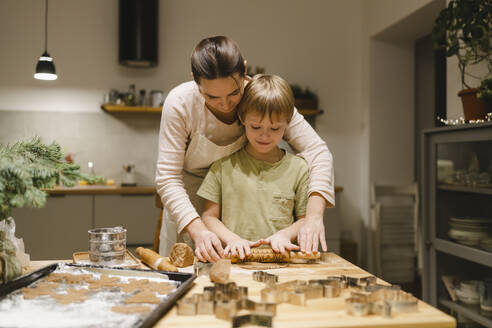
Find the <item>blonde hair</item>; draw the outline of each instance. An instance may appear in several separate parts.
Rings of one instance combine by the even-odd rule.
[[[294,109],[294,97],[291,89],[288,83],[279,76],[273,75],[258,74],[254,76],[245,88],[243,96],[238,106],[237,114],[241,121],[244,122],[246,114],[253,112],[259,114],[263,119],[267,114],[271,122],[273,117],[277,118],[285,118],[290,124]]]

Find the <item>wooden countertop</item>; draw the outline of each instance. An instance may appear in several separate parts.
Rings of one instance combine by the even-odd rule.
[[[339,298],[326,298],[309,300],[306,306],[297,306],[283,303],[277,306],[277,314],[273,320],[274,327],[319,327],[382,327],[386,328],[407,327],[418,327],[449,328],[456,327],[456,322],[454,318],[419,300],[418,312],[412,313],[394,313],[392,318],[386,318],[376,315],[357,317],[346,314],[344,300],[350,295],[347,289]],[[312,264],[308,265],[292,264],[287,268],[267,271],[279,275],[279,281],[283,282],[298,279],[304,280],[325,278],[330,275],[337,275],[366,276],[368,273],[331,252],[329,263],[325,264]],[[217,319],[212,315],[178,316],[175,306],[153,327],[192,327],[196,328],[207,327],[231,327],[231,322]],[[264,287],[263,283],[253,281],[251,276],[252,271],[242,269],[235,265],[231,271],[231,280],[236,282],[240,286],[247,286],[249,298],[255,301],[260,301],[260,290]],[[195,293],[203,293],[203,287],[211,285],[208,276],[199,276],[195,281],[194,285],[184,297],[188,297]],[[30,263],[33,270],[49,264],[54,261],[34,261]],[[189,267],[179,271],[191,272],[193,268]]]
[[[79,185],[72,187],[67,187],[59,186],[53,189],[49,189],[45,190],[49,195],[80,194],[85,194],[83,195],[92,194],[149,194],[151,195],[156,193],[156,190],[154,186],[145,186],[127,187],[123,187],[119,185],[86,185],[84,186]]]

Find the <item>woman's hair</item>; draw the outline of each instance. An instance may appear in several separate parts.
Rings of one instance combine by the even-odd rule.
[[[244,94],[239,104],[237,113],[242,122],[244,122],[246,114],[252,112],[257,113],[263,117],[268,116],[273,123],[273,118],[285,118],[290,124],[294,109],[294,97],[291,89],[288,83],[280,77],[275,75],[269,75],[259,74],[254,76],[245,88]]]
[[[201,77],[209,80],[231,76],[235,73],[239,73],[241,77],[245,77],[245,64],[238,45],[232,40],[224,36],[216,36],[203,39],[194,49],[191,56],[191,66],[193,77],[198,85]]]

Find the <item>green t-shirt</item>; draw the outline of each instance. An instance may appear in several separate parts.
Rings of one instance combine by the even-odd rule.
[[[280,161],[273,163],[258,160],[249,155],[243,146],[242,149],[213,163],[197,193],[201,197],[221,205],[221,220],[227,228],[244,239],[253,241],[270,236],[274,233],[292,224],[294,220],[294,214],[297,217],[305,215],[306,210],[309,175],[309,169],[307,163],[303,158],[287,153]]]

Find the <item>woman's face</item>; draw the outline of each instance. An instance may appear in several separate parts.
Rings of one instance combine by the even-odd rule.
[[[229,77],[215,79],[211,80],[200,78],[199,90],[205,99],[207,106],[211,109],[224,114],[230,113],[235,111],[236,107],[240,101],[244,91],[244,79],[237,72],[233,76]]]

